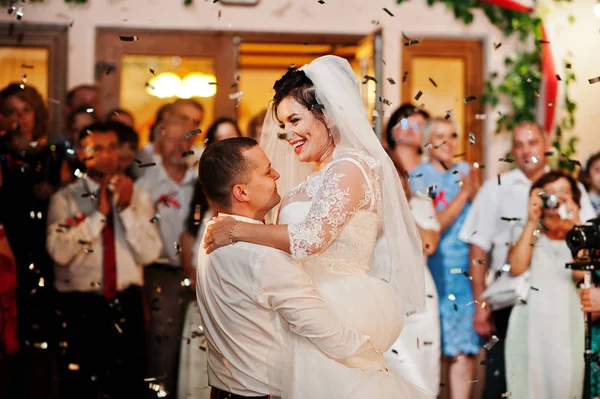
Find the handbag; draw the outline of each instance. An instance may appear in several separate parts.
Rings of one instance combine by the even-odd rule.
[[[495,311],[510,307],[522,302],[526,301],[531,287],[530,282],[530,271],[528,270],[517,276],[512,276],[506,272],[502,273],[494,282],[489,285],[483,293],[481,298],[490,305],[491,309]]]

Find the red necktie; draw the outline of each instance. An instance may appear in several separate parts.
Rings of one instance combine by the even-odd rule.
[[[115,239],[113,226],[114,226],[112,213],[106,216],[106,224],[102,231],[103,245],[103,295],[110,300],[117,294],[117,285],[116,262]]]

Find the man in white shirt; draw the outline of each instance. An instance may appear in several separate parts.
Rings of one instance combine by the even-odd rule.
[[[151,322],[148,339],[148,375],[153,376],[161,375],[167,391],[175,396],[180,346],[180,338],[183,326],[184,313],[188,303],[193,297],[189,289],[181,283],[186,277],[180,261],[179,238],[183,230],[197,179],[197,172],[186,163],[186,159],[194,156],[190,154],[192,139],[185,136],[189,129],[188,123],[170,118],[162,122],[155,141],[157,153],[160,157],[156,162],[156,166],[150,167],[144,175],[136,182],[136,186],[142,187],[150,193],[157,217],[154,222],[158,227],[162,240],[162,252],[159,260],[145,269],[145,293],[147,301],[151,304]]]
[[[473,297],[481,304],[475,308],[474,329],[482,338],[489,339],[493,333],[500,340],[487,353],[488,362],[483,398],[499,397],[507,391],[505,375],[504,354],[504,344],[511,308],[494,311],[484,305],[481,296],[486,287],[486,272],[489,266],[492,275],[504,267],[509,249],[508,243],[514,242],[519,237],[513,237],[516,224],[527,221],[527,206],[531,184],[551,169],[544,154],[551,149],[551,143],[540,126],[533,122],[525,122],[517,125],[513,130],[511,153],[518,168],[486,181],[479,191],[459,234],[460,239],[470,244],[470,272],[472,279]],[[581,183],[579,187],[582,193],[580,211],[581,220],[587,220],[595,215],[587,193]],[[487,262],[489,252],[492,260]]]
[[[283,348],[282,343],[291,331],[310,340],[322,351],[333,357],[346,357],[372,348],[367,337],[361,336],[344,325],[325,305],[318,295],[314,284],[306,273],[289,256],[280,250],[244,242],[238,242],[233,245],[220,248],[208,255],[200,251],[197,272],[197,297],[208,345],[209,384],[213,387],[211,399],[280,396],[280,371],[282,366]],[[261,224],[265,214],[281,201],[275,184],[280,175],[271,168],[270,161],[254,140],[249,138],[233,138],[217,142],[207,147],[200,161],[200,181],[211,207],[240,221]]]
[[[118,135],[103,123],[95,123],[81,132],[77,154],[86,167],[87,174],[56,193],[51,199],[48,214],[47,249],[55,263],[55,286],[59,293],[59,317],[62,323],[59,340],[64,353],[59,360],[61,398],[90,398],[103,393],[115,398],[141,397],[143,390],[144,364],[144,313],[141,289],[143,282],[143,265],[153,262],[159,255],[162,244],[157,228],[150,221],[154,214],[150,194],[140,187],[135,187],[128,176],[116,174],[118,166]]]

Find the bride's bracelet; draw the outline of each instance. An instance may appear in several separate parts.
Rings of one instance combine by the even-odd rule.
[[[229,233],[229,237],[230,245],[232,245],[236,242],[233,241],[233,232],[235,227],[239,221],[237,220],[236,220],[230,229]]]

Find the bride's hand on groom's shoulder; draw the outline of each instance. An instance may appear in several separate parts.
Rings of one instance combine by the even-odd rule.
[[[206,233],[204,237],[204,249],[206,249],[206,253],[209,254],[219,248],[236,242],[235,231],[235,227],[238,222],[239,221],[231,217],[215,217],[212,219],[213,223],[207,226]]]

